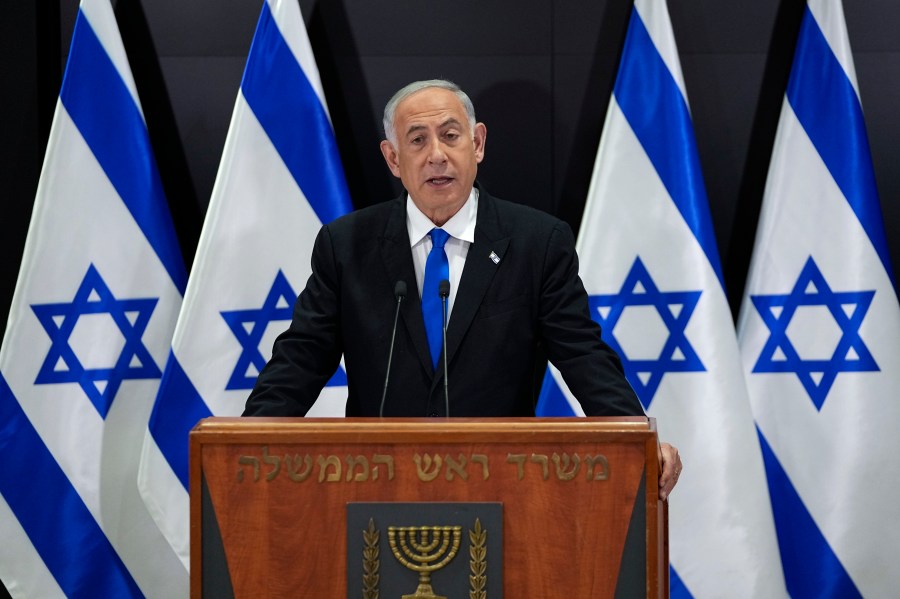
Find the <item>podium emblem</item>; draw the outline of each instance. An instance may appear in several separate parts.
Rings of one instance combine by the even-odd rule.
[[[419,583],[415,593],[403,595],[401,599],[448,599],[443,596],[435,595],[431,585],[431,573],[444,567],[457,555],[461,540],[461,526],[442,526],[400,527],[388,526],[389,545],[395,558],[407,568],[419,574]]]
[[[348,505],[348,556],[347,560],[348,598],[439,599],[462,597],[485,599],[502,596],[502,503],[358,503]]]

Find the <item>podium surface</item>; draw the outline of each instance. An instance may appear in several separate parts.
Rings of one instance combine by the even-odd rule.
[[[633,418],[400,419],[209,418],[200,422],[191,433],[191,597],[420,597],[423,576],[434,584],[434,596],[534,598],[661,597],[668,596],[668,565],[665,504],[658,499],[657,438],[653,419]],[[393,538],[421,525],[429,532],[409,531],[411,549]],[[427,556],[428,534],[436,538]],[[445,560],[450,564],[423,573]],[[417,544],[414,534],[426,535]]]

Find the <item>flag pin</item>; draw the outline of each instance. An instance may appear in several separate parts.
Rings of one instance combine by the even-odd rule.
[[[496,264],[498,264],[500,260],[500,257],[493,251],[492,251],[489,256],[492,261]]]

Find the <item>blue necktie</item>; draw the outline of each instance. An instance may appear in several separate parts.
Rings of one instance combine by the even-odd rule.
[[[444,246],[449,237],[448,233],[439,228],[433,228],[430,233],[433,246],[426,261],[422,294],[422,309],[426,332],[434,369],[436,370],[442,347],[443,313],[442,299],[439,294],[439,284],[441,280],[449,280],[449,263]]]

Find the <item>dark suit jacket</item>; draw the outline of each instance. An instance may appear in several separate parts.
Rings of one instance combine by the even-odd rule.
[[[481,187],[474,242],[470,247],[447,330],[450,416],[532,416],[548,358],[556,365],[588,415],[643,415],[642,407],[623,375],[619,357],[600,339],[600,328],[589,316],[588,298],[580,279],[572,232],[565,223],[535,209],[493,198]],[[427,343],[407,230],[404,194],[401,198],[356,211],[322,227],[314,246],[311,277],[296,303],[290,328],[275,341],[273,356],[260,375],[243,414],[249,416],[303,416],[308,410],[344,355],[349,388],[347,416],[378,416],[382,394],[396,303],[394,292],[396,281],[405,281],[409,291],[401,306],[384,416],[444,416],[443,359],[434,371]]]

